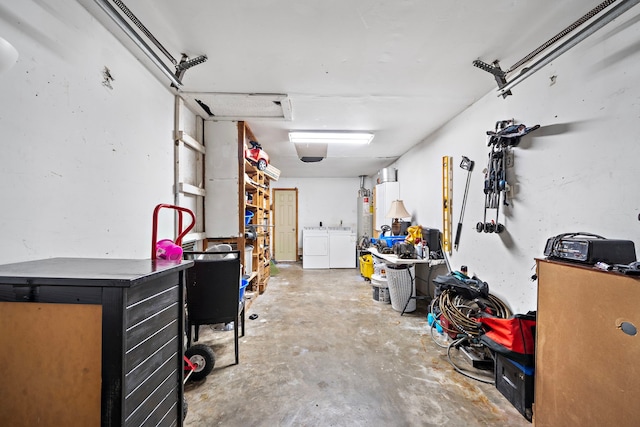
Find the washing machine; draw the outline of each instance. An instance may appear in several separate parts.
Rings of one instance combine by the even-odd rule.
[[[303,263],[303,269],[326,269],[330,268],[329,245],[329,234],[326,227],[303,227],[303,255],[302,259]]]
[[[348,227],[329,227],[328,233],[329,235],[329,268],[356,268],[356,241],[357,239],[355,231]]]

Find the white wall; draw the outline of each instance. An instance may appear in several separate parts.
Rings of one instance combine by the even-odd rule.
[[[152,210],[157,203],[173,203],[173,148],[172,139],[174,99],[166,84],[157,80],[74,0],[60,0],[53,6],[37,0],[0,0],[0,35],[16,47],[20,55],[18,63],[0,78],[0,128],[2,133],[0,160],[0,192],[2,199],[0,218],[0,263],[61,256],[150,258]],[[162,215],[161,238],[172,238],[172,216],[165,221]],[[113,76],[112,89],[103,86],[103,70],[106,65]]]
[[[627,25],[623,16],[512,90],[515,94],[505,100],[490,93],[397,161],[400,196],[418,224],[441,228],[441,157],[446,154],[454,157],[454,231],[457,223],[466,174],[458,165],[463,154],[475,161],[460,247],[450,258],[454,268],[465,264],[520,313],[535,308],[536,283],[531,281],[535,257],[540,257],[547,237],[567,231],[587,231],[613,238],[627,238],[640,245],[638,162],[640,148],[639,25]],[[0,131],[0,192],[3,206],[0,215],[0,263],[58,256],[149,257],[152,209],[156,204],[173,202],[173,96],[165,82],[159,82],[74,0],[59,0],[55,8],[40,0],[0,0],[0,35],[16,46],[21,56],[15,67],[0,77]],[[529,136],[514,150],[515,164],[508,179],[517,189],[505,217],[505,234],[477,234],[473,228],[483,212],[482,172],[488,155],[485,133],[498,120],[510,118],[529,125],[542,124],[542,128]],[[295,179],[282,177],[273,188],[299,188],[299,226],[342,225],[355,227],[359,179]],[[111,90],[102,85],[105,65],[114,77]],[[163,222],[160,237],[172,237],[171,221]],[[478,69],[479,78],[492,78]]]
[[[277,181],[271,181],[271,188],[298,188],[298,247],[302,248],[302,231],[304,227],[318,227],[321,221],[324,227],[339,226],[350,227],[355,231],[357,230],[357,200],[360,183],[360,178],[286,178],[282,177]]]
[[[241,235],[239,227],[238,187],[239,183],[238,152],[238,123],[234,121],[226,121],[218,122],[206,121],[204,125],[205,143],[207,150],[205,161],[205,186],[206,190],[205,201],[205,208],[206,216],[205,221],[206,237],[211,238],[225,238]]]
[[[463,154],[475,161],[459,249],[450,256],[453,269],[467,264],[470,271],[489,283],[491,292],[506,300],[518,313],[536,309],[536,282],[529,279],[534,273],[535,257],[542,257],[546,238],[565,232],[590,232],[608,237],[634,240],[638,254],[640,242],[640,191],[636,188],[640,177],[638,162],[640,158],[640,44],[640,26],[627,26],[622,18],[594,35],[513,89],[513,96],[503,99],[494,93],[489,94],[428,138],[396,162],[401,196],[415,223],[442,229],[442,155],[454,156],[454,190],[453,238],[459,217],[467,172],[458,167]],[[527,136],[514,151],[515,167],[508,170],[508,180],[516,191],[500,221],[507,226],[503,234],[477,234],[475,224],[483,219],[483,172],[489,154],[485,132],[493,129],[496,121],[511,118],[527,125],[541,124],[542,128]],[[477,78],[491,78],[488,74]]]

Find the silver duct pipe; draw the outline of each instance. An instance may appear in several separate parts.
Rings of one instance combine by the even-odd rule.
[[[139,35],[106,0],[94,0],[95,2],[120,28],[147,56],[158,68],[173,84],[177,88],[183,84],[175,77],[172,70],[162,61],[145,41],[141,39]]]
[[[371,191],[365,188],[365,181],[366,175],[361,175],[359,176],[360,180],[360,188],[358,194],[359,197],[368,197],[371,195]]]
[[[627,11],[640,2],[640,0],[622,0],[621,2],[605,12],[591,24],[580,31],[543,57],[531,66],[526,68],[518,75],[504,86],[499,89],[499,95],[504,97],[506,92],[532,75],[546,65],[597,31],[601,28]]]

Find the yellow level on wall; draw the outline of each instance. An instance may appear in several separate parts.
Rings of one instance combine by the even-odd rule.
[[[443,204],[443,221],[442,244],[442,250],[450,254],[452,253],[452,216],[453,212],[452,208],[453,204],[452,197],[453,177],[452,164],[453,160],[451,156],[443,156],[442,168]]]

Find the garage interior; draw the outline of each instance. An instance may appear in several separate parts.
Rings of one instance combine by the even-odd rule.
[[[0,166],[0,189],[4,197],[0,228],[5,244],[0,247],[1,362],[0,415],[1,425],[30,425],[32,416],[75,423],[47,413],[46,401],[59,394],[55,381],[39,381],[40,373],[20,370],[17,355],[44,346],[24,336],[79,353],[50,352],[60,372],[79,371],[61,384],[81,395],[79,384],[93,384],[78,404],[100,425],[201,425],[602,425],[602,421],[633,426],[639,414],[633,403],[640,395],[634,361],[640,352],[635,329],[640,323],[635,307],[637,257],[633,243],[640,242],[637,158],[640,153],[639,1],[441,2],[408,0],[400,2],[182,1],[61,0],[54,5],[40,0],[0,1],[0,123],[4,137]],[[217,364],[203,380],[174,383],[165,400],[167,417],[145,417],[131,399],[137,393],[109,394],[130,378],[111,367],[109,349],[123,350],[123,370],[131,342],[114,338],[107,329],[152,295],[151,282],[160,281],[177,342],[184,339],[183,304],[198,258],[160,267],[156,245],[162,238],[176,244],[182,252],[231,251],[242,265],[238,280],[244,293],[245,334],[239,338],[239,364],[234,364],[234,329],[241,321],[202,325],[198,342],[213,349]],[[514,315],[537,314],[535,371],[517,371],[524,383],[536,384],[525,414],[495,386],[459,373],[433,337],[441,318],[431,319],[439,278],[457,274],[476,279]],[[410,278],[417,295],[402,310],[382,299],[379,269],[385,257]],[[363,144],[292,142],[293,132],[368,134],[371,141]],[[381,246],[397,218],[422,241],[409,239],[389,256]],[[317,253],[306,231],[329,248],[331,231],[337,250]],[[102,340],[81,320],[70,319],[100,318]],[[174,374],[182,380],[182,345],[176,345]],[[90,358],[80,344],[84,334],[93,336]],[[250,155],[268,156],[263,166],[249,155],[253,140],[261,148]],[[493,377],[497,359],[492,349],[493,363],[478,374]],[[173,210],[177,206],[194,213],[193,222]],[[439,233],[425,251],[428,229]],[[109,271],[114,259],[130,270]],[[21,400],[20,383],[35,396]],[[405,213],[391,213],[395,201],[401,201]],[[103,364],[75,364],[96,356]],[[68,270],[86,259],[91,267]],[[154,207],[168,206],[154,221]],[[33,366],[46,366],[41,353]],[[44,313],[60,322],[49,326]],[[63,335],[79,337],[72,346]],[[596,244],[606,255],[593,255]]]

